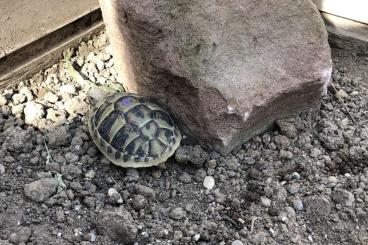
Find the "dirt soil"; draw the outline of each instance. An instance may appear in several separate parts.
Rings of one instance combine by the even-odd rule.
[[[341,50],[333,49],[333,83],[337,90],[337,94],[331,89],[323,98],[320,111],[306,113],[296,118],[279,121],[274,130],[254,138],[227,156],[221,156],[215,152],[197,154],[204,160],[192,159],[193,163],[179,163],[173,158],[158,167],[137,170],[120,168],[113,165],[100,153],[90,138],[86,125],[86,115],[90,109],[86,88],[81,88],[70,76],[63,61],[12,88],[1,91],[0,103],[0,244],[210,244],[368,244],[367,218],[368,194],[368,58]],[[107,37],[102,33],[86,43],[81,43],[77,49],[66,52],[92,82],[108,85],[117,79]]]

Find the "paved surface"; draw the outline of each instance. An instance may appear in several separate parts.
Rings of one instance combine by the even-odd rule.
[[[368,24],[368,13],[367,15],[368,1],[366,0],[312,0],[317,6],[319,10],[327,13],[346,18],[352,20]]]
[[[10,53],[55,30],[98,8],[98,0],[22,0],[0,0],[0,21],[1,25],[0,32],[0,58]]]

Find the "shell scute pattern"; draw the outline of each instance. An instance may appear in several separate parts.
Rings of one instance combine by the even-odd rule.
[[[89,122],[89,129],[92,137],[97,146],[107,158],[115,164],[124,167],[147,167],[156,165],[167,160],[179,146],[181,139],[181,134],[170,115],[159,106],[148,99],[134,94],[122,93],[117,93],[108,97],[98,105],[96,109],[92,112]]]

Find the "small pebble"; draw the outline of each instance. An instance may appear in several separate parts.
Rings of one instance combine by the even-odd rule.
[[[170,218],[171,218],[175,220],[179,220],[183,219],[186,215],[186,213],[182,208],[178,207],[179,208],[175,208],[171,210],[169,214]]]
[[[96,205],[96,199],[97,198],[88,196],[83,199],[83,203],[88,207],[90,208],[94,208]]]
[[[211,159],[213,160],[209,160],[207,163],[208,168],[212,168],[212,169],[216,168],[216,164],[217,166],[216,161],[215,159]]]
[[[58,184],[57,180],[53,178],[45,178],[38,180],[25,185],[24,188],[24,194],[33,201],[37,202],[41,202],[45,201],[52,195],[56,192]]]
[[[43,105],[37,103],[32,101],[33,102],[27,102],[24,109],[25,121],[26,124],[30,124],[33,125],[37,123],[37,121],[44,117],[45,113]]]
[[[114,188],[110,188],[108,191],[108,195],[112,201],[113,203],[122,204],[123,202],[123,200],[119,192]]]
[[[1,94],[0,97],[0,107],[4,106],[5,104],[6,106],[7,100],[5,96]]]
[[[292,201],[294,209],[298,211],[302,211],[304,207],[303,204],[303,202],[299,199],[295,199]]]
[[[350,192],[346,190],[342,189],[338,189],[334,191],[331,196],[334,201],[339,204],[343,205],[347,207],[352,207],[355,201],[354,195]]]
[[[281,150],[280,153],[280,157],[283,159],[289,160],[293,158],[293,154],[289,151],[287,151]]]
[[[133,199],[133,208],[137,211],[138,211],[145,208],[147,206],[147,202],[144,196],[140,195],[135,195]]]
[[[209,190],[213,189],[213,188],[215,185],[215,181],[214,177],[210,176],[206,176],[203,182],[203,186],[207,189]]]
[[[60,93],[70,94],[74,94],[76,93],[76,89],[75,89],[74,85],[70,84],[66,84],[66,85],[59,86],[61,87],[59,89]]]
[[[92,180],[95,176],[95,171],[94,170],[90,170],[85,174],[85,178],[88,180]]]
[[[292,183],[287,189],[289,193],[293,195],[298,193],[300,188],[300,184],[298,183]]]
[[[154,199],[155,197],[155,192],[152,188],[138,184],[136,184],[135,187],[135,191],[136,193],[141,195],[149,199]]]
[[[243,245],[243,242],[239,240],[235,240],[230,244],[233,245]]]
[[[56,213],[56,221],[59,223],[61,223],[65,221],[65,218],[64,211],[60,210],[57,210]]]
[[[52,103],[56,103],[58,100],[58,96],[52,92],[47,92],[44,96],[44,100],[49,102]]]
[[[194,241],[198,241],[200,238],[200,234],[197,234],[193,236],[192,239]]]
[[[265,197],[261,197],[260,199],[261,203],[262,206],[267,207],[271,206],[271,200],[269,198]]]
[[[174,231],[174,240],[176,240],[176,241],[181,239],[183,237],[183,233],[180,231]]]
[[[300,178],[300,174],[298,172],[294,172],[291,174],[291,178],[294,179],[299,180]]]
[[[31,228],[27,227],[20,227],[18,231],[9,235],[8,239],[11,243],[16,244],[25,244],[28,240],[32,233],[32,232]]]
[[[338,182],[338,179],[334,176],[329,176],[328,179],[329,183],[334,184]]]
[[[0,164],[0,175],[3,175],[5,172],[5,166],[2,164]]]
[[[12,96],[13,104],[16,105],[20,104],[24,102],[25,102],[26,98],[27,97],[23,94],[15,94]]]

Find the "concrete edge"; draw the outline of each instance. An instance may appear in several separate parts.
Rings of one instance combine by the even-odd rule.
[[[5,88],[31,76],[36,73],[55,64],[61,58],[64,51],[69,48],[75,47],[83,40],[87,40],[93,35],[103,30],[104,26],[100,9],[97,9],[58,29],[11,53],[0,59],[0,88]]]
[[[324,12],[321,13],[321,14],[326,26],[328,32],[329,38],[329,42],[332,47],[348,50],[355,52],[359,54],[368,55],[368,24],[351,20]]]

